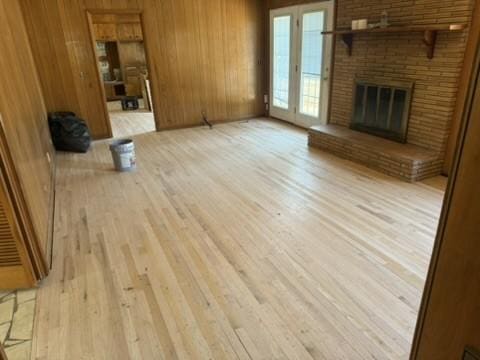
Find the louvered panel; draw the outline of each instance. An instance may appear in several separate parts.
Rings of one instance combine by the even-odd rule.
[[[22,265],[19,252],[18,251],[14,235],[12,229],[11,224],[9,223],[5,208],[5,204],[0,201],[0,267],[7,267],[18,266]]]

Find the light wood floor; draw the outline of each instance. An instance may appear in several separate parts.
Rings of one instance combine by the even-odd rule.
[[[33,355],[38,359],[402,359],[407,359],[443,195],[444,179],[438,178],[425,183],[408,184],[306,146],[307,137],[304,131],[275,122],[256,120],[215,126],[213,130],[198,128],[142,135],[135,138],[139,169],[135,174],[113,173],[107,142],[96,143],[89,155],[60,154],[58,158],[57,203],[53,271],[38,293]]]
[[[109,112],[110,121],[114,138],[123,138],[151,132],[156,130],[153,113],[145,110],[131,111],[123,111],[112,106],[112,108]]]

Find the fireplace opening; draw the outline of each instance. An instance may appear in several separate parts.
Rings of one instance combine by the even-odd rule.
[[[355,83],[354,94],[354,105],[351,126],[352,129],[400,142],[405,143],[407,137],[408,123],[410,112],[410,108],[414,83],[400,83],[380,84],[356,79]]]

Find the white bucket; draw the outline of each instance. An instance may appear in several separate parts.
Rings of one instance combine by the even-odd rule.
[[[134,171],[136,168],[136,164],[135,149],[134,145],[133,140],[129,139],[124,139],[113,142],[110,146],[110,149],[116,170],[121,172],[125,172]]]

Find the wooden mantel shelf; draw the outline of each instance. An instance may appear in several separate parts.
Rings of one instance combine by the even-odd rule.
[[[349,56],[352,56],[353,39],[355,34],[396,33],[407,33],[422,32],[424,33],[423,42],[427,47],[427,56],[429,59],[433,59],[436,42],[437,34],[438,31],[462,31],[467,28],[467,24],[434,24],[430,25],[422,25],[400,26],[391,26],[384,28],[375,28],[359,30],[341,29],[322,32],[325,35],[331,34],[332,35],[341,35],[343,41],[347,47]]]

